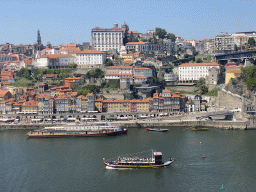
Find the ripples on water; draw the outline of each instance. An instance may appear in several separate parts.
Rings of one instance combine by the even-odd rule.
[[[171,128],[167,133],[151,132],[135,128],[129,130],[129,134],[116,137],[90,138],[69,138],[35,139],[27,139],[25,135],[27,131],[21,130],[16,130],[0,131],[0,191],[119,191],[218,191],[223,183],[226,191],[255,191],[256,184],[255,183],[256,176],[255,167],[255,150],[256,146],[255,141],[256,131],[237,131],[210,129],[209,131],[199,132],[194,132],[190,130],[182,131],[182,128]],[[120,155],[130,154],[143,151],[147,151],[147,158],[151,155],[150,148],[163,152],[163,158],[166,162],[170,156],[177,160],[169,167],[165,168],[143,169],[113,170],[106,169],[101,161],[103,157],[107,159],[113,158],[115,159]],[[207,158],[201,158],[204,153]]]

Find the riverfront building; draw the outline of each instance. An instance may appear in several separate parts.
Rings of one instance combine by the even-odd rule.
[[[213,63],[186,63],[179,65],[179,81],[184,82],[191,82],[199,80],[201,77],[206,78],[209,74],[209,70],[214,67],[215,68],[219,71],[217,72],[220,73],[220,65],[215,62],[211,62]],[[217,82],[216,83],[217,85]]]

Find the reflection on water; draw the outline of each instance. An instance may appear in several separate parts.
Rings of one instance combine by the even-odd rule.
[[[168,132],[164,133],[158,132],[149,132],[142,129],[130,129],[128,135],[123,135],[116,137],[86,138],[61,138],[39,139],[26,139],[26,130],[8,130],[0,131],[0,181],[1,191],[136,191],[218,191],[223,183],[226,191],[254,191],[256,186],[255,181],[256,175],[254,162],[256,158],[255,149],[256,145],[255,140],[256,132],[252,131],[237,131],[210,129],[206,132],[194,132],[188,129],[181,131],[185,128],[171,128]],[[102,162],[103,158],[109,159],[113,158],[115,159],[120,155],[131,154],[148,150],[147,157],[151,157],[151,149],[163,152],[163,160],[166,161],[173,156],[176,160],[173,164],[165,168],[112,170],[106,169]],[[204,153],[207,158],[201,158]]]

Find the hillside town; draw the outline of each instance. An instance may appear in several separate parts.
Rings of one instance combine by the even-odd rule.
[[[225,87],[236,84],[236,79],[244,77],[243,68],[254,66],[255,62],[254,58],[255,46],[256,32],[252,31],[229,34],[225,33],[216,36],[211,39],[191,40],[185,40],[179,36],[160,28],[149,30],[145,33],[130,30],[128,25],[124,23],[120,26],[116,23],[110,28],[104,28],[96,27],[91,30],[91,42],[73,43],[62,45],[53,45],[49,42],[43,44],[39,29],[37,33],[37,41],[32,45],[15,45],[7,43],[0,45],[0,65],[1,69],[0,84],[0,111],[2,122],[14,121],[12,114],[34,114],[34,119],[43,114],[56,114],[79,113],[84,114],[92,112],[97,113],[128,113],[157,112],[168,115],[173,114],[205,111],[216,105],[244,109],[244,104],[240,103],[230,104],[217,103],[218,91],[229,92]],[[249,91],[244,89],[237,97],[241,97]]]

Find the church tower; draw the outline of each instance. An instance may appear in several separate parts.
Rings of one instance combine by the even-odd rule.
[[[37,37],[37,45],[41,45],[41,38],[39,29],[38,28]]]

